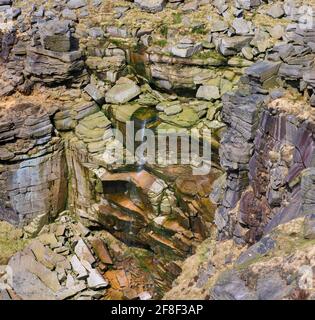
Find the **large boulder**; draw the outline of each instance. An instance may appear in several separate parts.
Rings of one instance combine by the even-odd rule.
[[[218,87],[211,85],[203,85],[198,89],[196,97],[199,98],[211,101],[216,100],[220,98],[220,94],[219,89]]]
[[[106,93],[105,98],[107,103],[118,104],[123,104],[127,102],[140,95],[141,91],[140,87],[134,82],[133,81],[126,78],[120,78],[117,82],[115,86],[114,86]]]
[[[219,51],[225,56],[232,56],[236,54],[241,51],[243,47],[247,46],[251,41],[252,40],[252,36],[237,36],[233,37],[224,37],[220,39],[218,46]]]
[[[64,20],[63,21],[57,20],[51,20],[53,21],[46,22],[40,26],[39,31],[43,48],[49,50],[59,52],[67,52],[71,50],[71,38],[70,25],[70,21]]]
[[[27,50],[27,56],[25,66],[25,73],[35,82],[42,82],[48,84],[56,84],[78,79],[84,68],[84,63],[82,59],[81,51],[63,52],[56,52],[40,48],[41,47],[29,47]]]

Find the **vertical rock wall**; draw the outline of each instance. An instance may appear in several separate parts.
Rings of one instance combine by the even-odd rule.
[[[1,140],[0,165],[1,169],[0,178],[1,190],[0,211],[1,219],[8,221],[19,226],[24,226],[30,222],[37,216],[46,216],[46,221],[48,221],[57,215],[66,206],[67,194],[67,170],[64,151],[63,141],[54,135],[54,130],[50,118],[49,111],[42,107],[34,104],[16,104],[5,108],[0,116],[1,126]]]

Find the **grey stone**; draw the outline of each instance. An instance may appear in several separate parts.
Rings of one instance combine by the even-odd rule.
[[[15,88],[11,85],[7,85],[1,88],[0,89],[0,97],[11,95],[14,92]]]
[[[100,38],[104,36],[104,30],[103,32],[102,28],[98,27],[93,27],[95,28],[90,28],[88,31],[90,37],[95,38]]]
[[[0,0],[0,6],[9,5],[11,5],[12,4],[12,0]]]
[[[44,17],[45,13],[45,8],[42,6],[40,6],[37,11],[35,11],[33,15],[38,18],[40,18]]]
[[[108,285],[109,284],[107,280],[105,280],[103,276],[95,269],[92,269],[89,274],[89,276],[87,280],[88,286],[90,289],[94,289],[96,290],[106,288]]]
[[[84,62],[82,60],[82,55],[80,51],[62,52],[56,52],[35,47],[27,47],[27,57],[25,65],[25,73],[33,76],[34,82],[43,82],[49,84],[60,83],[71,80],[75,80],[74,77],[78,77],[82,71],[84,66]]]
[[[171,106],[164,109],[164,113],[169,116],[177,114],[181,112],[182,112],[183,108],[179,105],[173,105],[175,106]]]
[[[0,219],[7,221],[13,224],[24,226],[29,223],[37,216],[44,215],[46,218],[55,216],[59,210],[63,210],[66,193],[61,189],[64,187],[65,169],[63,146],[58,137],[53,144],[51,140],[53,127],[48,113],[43,108],[30,104],[18,104],[8,112],[0,114],[2,124],[2,132],[0,133],[1,149],[1,154],[15,162],[14,166],[7,162],[0,173],[0,182],[2,193],[0,200]],[[28,146],[24,151],[25,144],[35,146],[40,143],[41,153],[34,154],[29,158],[26,153],[30,150]],[[7,139],[16,141],[11,143],[10,151],[15,154],[12,159],[12,154],[5,152]],[[12,214],[6,216],[4,208],[12,210]],[[9,200],[4,205],[4,198]],[[6,124],[9,125],[8,129],[4,129]],[[11,126],[14,126],[15,130],[10,130]]]
[[[277,75],[281,64],[279,63],[270,62],[266,61],[262,61],[257,63],[246,69],[245,73],[249,76],[255,78],[260,81],[263,82],[273,76]]]
[[[229,271],[224,273],[223,273],[214,286],[210,293],[211,298],[214,300],[257,300],[255,293],[250,291],[246,286],[246,283],[240,277],[236,271]]]
[[[273,44],[272,44],[269,33],[264,31],[256,31],[255,35],[253,39],[250,44],[258,49],[258,53],[262,53],[266,52],[267,49],[272,47]]]
[[[304,224],[304,238],[309,239],[315,239],[315,213],[311,213],[313,214],[309,214],[305,217]]]
[[[210,199],[212,202],[217,204],[222,203],[222,202],[227,185],[227,176],[228,175],[224,174],[215,181],[214,182],[212,186],[213,190],[210,195]]]
[[[50,36],[45,36],[43,40],[44,45],[45,49],[50,50],[57,52],[66,52],[70,51],[71,46],[70,39],[68,36],[60,35],[52,35]]]
[[[43,48],[53,51],[60,52],[66,52],[70,51],[71,46],[70,31],[70,21],[64,20],[63,21],[59,20],[52,20],[40,26],[39,31]]]
[[[306,216],[306,215],[314,213],[315,197],[315,169],[313,166],[302,171],[301,187],[302,195],[302,214]],[[311,145],[310,148],[312,147]]]
[[[193,56],[194,54],[198,52],[202,49],[202,45],[199,43],[195,44],[191,44],[181,43],[176,46],[172,47],[171,52],[174,56],[185,58]]]
[[[106,93],[105,98],[107,103],[117,104],[121,104],[125,103],[138,96],[141,92],[140,87],[130,80],[122,80],[122,78],[116,83],[117,84],[113,87]]]
[[[213,4],[221,15],[222,14],[228,9],[228,6],[225,0],[215,0],[213,3]]]
[[[252,23],[248,21],[247,21],[243,18],[237,18],[236,20],[235,18],[232,24],[233,28],[234,28],[237,35],[247,35],[251,32],[252,28]]]
[[[68,8],[73,9],[78,9],[86,6],[87,5],[87,1],[85,0],[70,0],[67,4]]]
[[[284,36],[285,32],[284,27],[280,25],[277,25],[273,27],[269,32],[272,37],[276,39],[280,39]]]
[[[80,9],[78,15],[79,18],[87,18],[89,15],[89,11],[87,7],[84,7]]]
[[[254,57],[252,52],[252,48],[250,47],[243,47],[241,51],[244,57],[248,60],[252,60]]]
[[[219,88],[215,86],[209,85],[202,85],[198,90],[196,96],[197,98],[204,99],[210,101],[216,100],[220,98],[220,95]]]
[[[93,3],[93,6],[97,7],[101,5],[103,0],[93,0],[92,5]]]
[[[81,262],[84,261],[88,262],[91,265],[93,265],[95,261],[95,259],[91,251],[84,241],[81,239],[80,239],[75,247],[74,251],[77,256],[80,260]]]
[[[138,296],[140,300],[146,301],[147,300],[151,300],[152,298],[152,296],[149,292],[145,291],[146,292],[141,292]]]
[[[139,5],[139,7],[143,10],[153,13],[158,12],[163,10],[166,3],[166,1],[164,0],[135,0],[135,4]]]
[[[39,280],[39,278],[32,273],[27,271],[22,272],[24,273],[20,272],[15,274],[13,278],[13,288],[20,297],[25,300],[55,300],[56,297],[52,291]]]
[[[271,6],[267,12],[267,14],[274,18],[280,18],[284,16],[285,14],[285,10],[284,12],[283,5],[280,3],[276,3]]]
[[[64,288],[59,291],[56,296],[57,300],[64,300],[70,298],[74,296],[80,292],[86,289],[88,287],[83,283],[82,282],[78,284],[73,286],[70,288]]]
[[[284,96],[285,94],[285,90],[283,89],[273,89],[275,90],[271,90],[270,95],[271,98],[275,100],[276,99],[278,99]]]
[[[288,286],[285,279],[283,279],[277,271],[273,271],[273,272],[262,275],[257,281],[257,285],[256,289],[257,293],[257,296],[259,300],[281,300],[293,289],[289,286]]]
[[[209,280],[215,273],[215,268],[211,263],[206,267],[208,268],[201,268],[201,269],[198,274],[198,279],[196,283],[196,287],[199,288],[201,288],[205,286]]]
[[[279,71],[279,75],[287,79],[291,79],[293,80],[298,79],[303,77],[303,72],[300,65],[296,65],[290,64],[282,63],[280,68]]]
[[[70,8],[65,8],[62,12],[62,14],[61,12],[63,18],[69,20],[75,21],[77,20],[77,16],[75,12],[75,11],[68,9]]]
[[[11,8],[7,10],[6,11],[6,15],[11,18],[15,19],[19,16],[20,16],[22,12],[21,8]]]
[[[253,260],[258,256],[264,255],[270,251],[276,246],[276,242],[271,238],[268,236],[264,237],[260,241],[253,245],[247,250],[241,254],[239,258],[237,260],[236,264],[239,265],[246,263],[249,261]]]
[[[228,29],[228,25],[225,21],[221,20],[218,20],[214,22],[211,28],[211,32],[222,32],[227,30]]]
[[[182,8],[183,12],[196,12],[194,11],[198,10],[199,5],[199,1],[197,0],[190,0],[192,1],[185,2]]]
[[[250,10],[252,8],[257,7],[261,4],[261,0],[236,0],[236,5],[239,9],[240,8],[247,10]]]
[[[95,85],[91,84],[88,84],[84,89],[84,90],[87,94],[91,96],[91,97],[96,103],[100,104],[104,103],[105,99],[104,95]]]
[[[76,274],[78,279],[80,280],[82,279],[86,279],[88,277],[88,273],[84,266],[82,264],[79,260],[77,256],[75,255],[71,258],[70,262],[73,270]]]
[[[233,37],[224,37],[220,39],[218,47],[219,51],[225,56],[229,56],[234,55],[241,51],[241,50],[244,46],[248,46],[248,45],[252,39],[252,37],[250,36],[237,36]]]
[[[8,301],[12,300],[7,290],[4,290],[0,289],[0,301]]]
[[[27,300],[29,299],[50,300],[55,299],[55,293],[61,289],[56,273],[51,271],[36,261],[32,252],[27,249],[22,252],[17,253],[10,259],[9,264],[10,269],[12,272],[12,281],[11,286],[18,295]]]

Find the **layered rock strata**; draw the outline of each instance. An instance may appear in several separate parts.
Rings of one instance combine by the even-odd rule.
[[[66,205],[67,193],[67,184],[64,177],[67,173],[67,168],[65,164],[65,159],[64,144],[61,138],[56,135],[50,118],[52,110],[47,110],[43,107],[30,103],[18,103],[11,106],[4,107],[0,116],[1,122],[1,150],[0,154],[1,170],[1,219],[12,223],[18,226],[24,226],[31,222],[36,216],[41,216],[45,223],[56,217],[58,213],[64,209]]]
[[[260,1],[79,1],[71,0],[49,3],[38,1],[31,7],[27,1],[0,1],[1,24],[0,33],[0,109],[0,219],[23,228],[24,238],[35,237],[24,250],[15,254],[4,271],[0,269],[0,294],[5,299],[33,299],[41,296],[48,299],[145,299],[162,297],[180,273],[194,259],[198,279],[197,284],[186,282],[182,295],[175,290],[178,298],[196,289],[202,298],[222,299],[311,298],[314,293],[297,290],[296,282],[286,284],[278,270],[287,266],[286,275],[291,275],[312,255],[312,246],[293,248],[294,260],[303,257],[297,265],[291,265],[287,255],[279,249],[273,257],[282,256],[282,263],[266,262],[268,273],[248,266],[247,256],[267,255],[277,247],[279,225],[305,215],[305,235],[301,234],[302,218],[295,227],[296,236],[285,230],[284,238],[303,242],[313,238],[313,160],[314,44],[311,6],[304,12],[300,11],[301,1],[268,3]],[[201,141],[200,134],[206,130],[211,133],[201,151],[211,148],[212,154],[201,160],[212,169],[205,174],[193,175],[201,167],[196,152],[189,163],[173,163],[171,159],[190,155],[183,145],[173,149],[166,143],[152,155],[144,153],[134,154],[129,144],[136,141],[136,146],[146,141],[145,129],[152,130],[150,144],[155,145],[167,130],[177,133],[187,130],[186,147]],[[225,267],[234,268],[233,261],[247,271],[233,270],[210,288],[206,282]],[[130,120],[140,132],[137,140],[133,133],[121,140],[115,133],[115,128],[127,133]],[[200,268],[198,258],[200,254],[214,260]],[[253,288],[248,288],[252,273],[258,281]],[[217,245],[201,242],[210,237],[218,241]],[[229,254],[216,257],[222,246]],[[275,283],[270,295],[265,286],[270,283]],[[185,258],[194,253],[198,254],[183,264]],[[126,163],[125,158],[134,158],[134,162]],[[113,154],[114,147],[122,152]]]

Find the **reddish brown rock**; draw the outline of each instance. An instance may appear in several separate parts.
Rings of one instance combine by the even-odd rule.
[[[102,263],[112,265],[113,263],[113,262],[107,247],[104,242],[100,239],[94,239],[92,242],[92,246],[95,253],[99,259]]]

